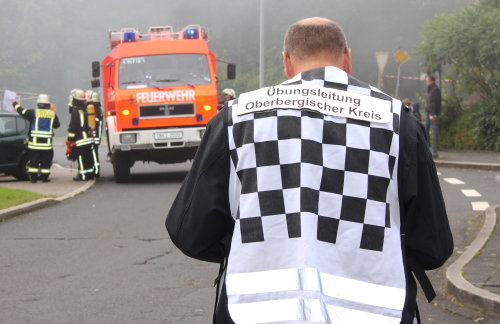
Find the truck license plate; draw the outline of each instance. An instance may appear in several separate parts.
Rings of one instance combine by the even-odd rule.
[[[160,140],[177,139],[182,139],[183,135],[183,133],[181,132],[161,132],[157,133],[154,133],[154,136],[155,140]]]

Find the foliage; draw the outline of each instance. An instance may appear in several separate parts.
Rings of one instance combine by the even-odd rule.
[[[473,146],[467,148],[500,150],[500,78],[500,0],[481,0],[468,7],[456,10],[450,13],[438,15],[430,21],[424,24],[422,31],[422,41],[417,48],[420,53],[426,55],[425,67],[427,71],[432,72],[447,68],[447,75],[457,80],[456,88],[446,100],[453,102],[456,107],[448,105],[442,110],[449,115],[444,118],[446,122],[441,125],[441,143],[455,143],[456,147]],[[458,98],[459,93],[468,96],[474,94],[480,96],[480,101],[461,113],[460,102]],[[452,136],[456,137],[453,141],[443,140]]]
[[[474,114],[474,118],[476,122],[475,128],[479,134],[479,138],[481,145],[481,149],[500,151],[500,109],[498,105],[486,105],[482,106],[477,106],[477,113]]]
[[[0,210],[32,201],[45,197],[45,196],[35,193],[28,191],[15,189],[11,189],[0,187]]]

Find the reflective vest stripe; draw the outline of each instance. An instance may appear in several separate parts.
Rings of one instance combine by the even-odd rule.
[[[38,173],[39,168],[38,170],[38,168],[34,168],[30,167],[29,169],[28,167],[28,172],[31,173]]]
[[[85,139],[77,140],[76,142],[76,146],[81,146],[88,145],[93,143],[93,138],[83,138]]]
[[[30,142],[28,143],[28,147],[29,149],[40,150],[51,150],[52,148],[52,144],[38,144]]]
[[[41,173],[44,174],[50,174],[50,169],[41,169]]]
[[[397,324],[401,321],[400,317],[395,317],[326,304],[319,299],[285,299],[281,300],[273,300],[229,305],[229,311],[232,319],[237,323],[245,324],[293,321],[302,321],[320,323],[329,323],[342,324],[353,323],[386,324]],[[299,310],[308,310],[306,311],[297,311]],[[378,297],[383,299],[383,296]]]
[[[80,127],[84,127],[85,123],[84,124],[85,120],[85,115],[83,111],[81,110],[77,111],[79,112],[80,122]]]
[[[298,290],[319,292],[323,295],[335,298],[361,303],[368,305],[386,308],[396,310],[402,310],[404,305],[405,295],[405,289],[390,287],[342,277],[320,272],[312,268],[304,269],[285,269],[233,274],[228,273],[226,279],[227,292],[228,296],[235,295],[243,295],[287,291],[296,291]]]
[[[51,138],[52,136],[52,132],[50,131],[31,131],[31,135],[32,137],[36,137]]]

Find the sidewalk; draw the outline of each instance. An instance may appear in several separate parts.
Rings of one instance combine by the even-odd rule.
[[[499,255],[500,235],[498,220],[500,213],[500,205],[495,205],[486,210],[484,214],[484,222],[476,237],[473,241],[454,263],[450,265],[446,272],[446,292],[464,304],[478,309],[493,316],[500,316],[500,259]],[[500,153],[480,152],[439,151],[439,157],[435,161],[436,166],[441,167],[476,169],[500,171]],[[494,203],[500,204],[500,195]]]
[[[500,153],[483,152],[463,151],[439,151],[438,153],[439,157],[435,159],[436,166],[440,167],[463,168],[479,169],[488,170],[500,171]]]
[[[56,198],[44,198],[17,206],[12,207],[0,210],[0,222],[12,217],[28,212],[48,206],[72,197],[88,189],[94,185],[95,180],[89,181],[84,181],[76,182],[71,179],[76,175],[76,171],[54,164],[51,168],[50,182],[46,183],[38,182],[34,184],[28,181],[17,181],[14,177],[5,175],[0,175],[0,187],[15,189],[25,190],[45,195],[54,196]]]

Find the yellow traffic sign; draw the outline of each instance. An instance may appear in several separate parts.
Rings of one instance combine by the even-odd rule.
[[[393,54],[393,58],[400,64],[402,64],[407,61],[410,57],[408,53],[404,48],[400,48]]]

